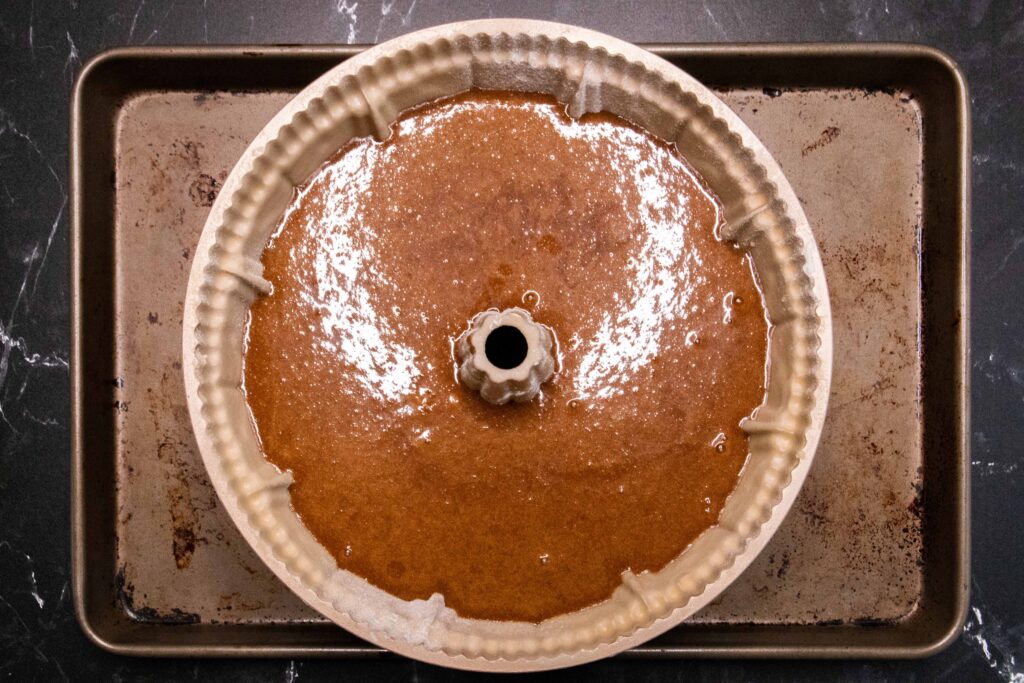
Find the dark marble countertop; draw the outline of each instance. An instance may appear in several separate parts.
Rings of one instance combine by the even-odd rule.
[[[940,655],[922,661],[610,661],[555,675],[565,678],[688,680],[1024,680],[1024,516],[1019,511],[1024,475],[1024,315],[1017,296],[1024,297],[1024,124],[1024,4],[994,1],[903,3],[896,0],[679,2],[475,1],[442,4],[431,0],[332,0],[287,3],[133,0],[129,2],[62,0],[13,0],[0,6],[0,676],[15,680],[316,679],[343,675],[354,678],[452,678],[460,675],[406,661],[162,660],[121,658],[92,646],[76,625],[70,594],[69,467],[68,107],[71,85],[83,62],[106,49],[121,45],[324,43],[372,43],[426,26],[462,19],[512,15],[580,24],[636,42],[890,41],[925,43],[949,53],[966,73],[973,105],[972,439],[973,567],[971,610],[962,637]]]

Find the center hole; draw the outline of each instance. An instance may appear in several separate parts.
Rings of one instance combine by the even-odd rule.
[[[506,324],[493,330],[489,335],[485,343],[485,354],[489,362],[501,369],[511,369],[519,366],[526,358],[528,350],[528,344],[526,338],[518,328]]]

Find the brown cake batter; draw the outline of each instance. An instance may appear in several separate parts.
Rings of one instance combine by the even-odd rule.
[[[438,591],[462,617],[538,621],[608,599],[625,571],[658,570],[715,522],[747,456],[747,440],[737,424],[763,400],[768,323],[746,255],[715,237],[722,216],[718,204],[672,147],[611,114],[589,115],[574,122],[551,97],[474,92],[405,112],[385,143],[360,138],[339,152],[299,190],[262,259],[274,292],[253,305],[245,359],[246,392],[266,456],[280,468],[293,470],[292,503],[304,522],[343,567],[403,599],[426,598]],[[558,366],[540,396],[527,404],[492,406],[457,381],[452,344],[476,312],[514,306],[526,308],[557,337]]]

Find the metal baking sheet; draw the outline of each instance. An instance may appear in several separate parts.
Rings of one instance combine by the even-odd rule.
[[[933,50],[910,46],[807,45],[803,46],[650,46],[715,89],[758,134],[786,172],[815,230],[828,276],[834,312],[836,363],[830,409],[816,463],[789,517],[762,555],[719,599],[689,621],[626,656],[922,656],[938,650],[959,633],[967,601],[968,516],[966,424],[966,245],[968,130],[966,92],[955,66]],[[73,562],[76,610],[86,634],[111,651],[148,655],[376,656],[382,652],[326,622],[292,595],[260,562],[219,507],[193,442],[181,378],[180,355],[182,304],[192,252],[219,186],[249,141],[296,91],[359,48],[166,48],[117,50],[85,67],[75,90],[72,125],[73,361]]]

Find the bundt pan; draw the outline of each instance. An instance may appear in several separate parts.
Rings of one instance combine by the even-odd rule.
[[[815,240],[796,196],[775,161],[744,123],[705,87],[674,66],[636,46],[596,32],[560,24],[522,20],[483,20],[445,25],[412,33],[372,48],[334,68],[301,92],[270,121],[241,157],[212,208],[195,253],[184,310],[183,363],[188,402],[198,446],[222,504],[261,559],[300,598],[335,623],[362,638],[409,657],[444,666],[488,671],[530,671],[570,666],[616,654],[667,631],[712,601],[753,561],[785,518],[805,479],[819,441],[829,393],[832,346],[831,319],[826,284]],[[564,103],[570,117],[606,110],[674,144],[723,202],[725,221],[723,236],[749,252],[762,290],[771,328],[765,401],[744,424],[751,454],[717,522],[660,571],[623,575],[623,583],[604,602],[536,624],[465,619],[444,605],[443,595],[406,602],[343,570],[307,530],[289,503],[290,472],[281,472],[263,457],[243,392],[243,336],[249,305],[269,285],[262,276],[261,253],[298,186],[353,137],[387,138],[390,124],[405,109],[471,89],[543,92]]]

